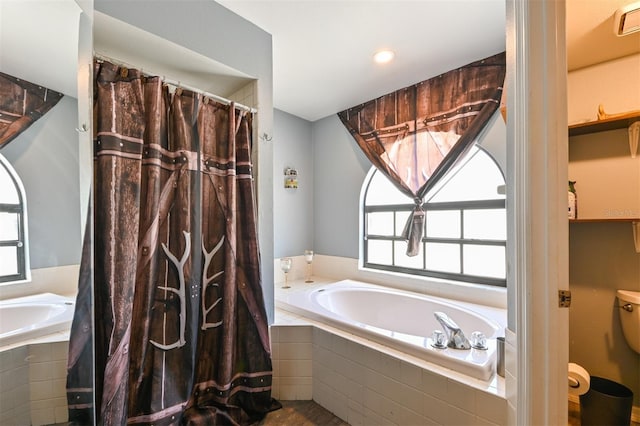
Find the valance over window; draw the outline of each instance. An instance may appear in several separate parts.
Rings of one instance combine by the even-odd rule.
[[[403,236],[408,242],[406,255],[413,256],[418,254],[424,226],[423,198],[445,174],[461,160],[499,106],[506,70],[506,58],[503,52],[402,89],[338,113],[340,118],[370,161],[394,183],[403,193],[414,199],[415,207],[406,224]]]
[[[0,149],[14,139],[34,122],[51,109],[63,96],[62,94],[34,84],[0,72]]]

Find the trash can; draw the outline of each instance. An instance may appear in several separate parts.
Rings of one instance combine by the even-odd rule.
[[[580,396],[580,409],[581,425],[605,425],[610,426],[619,425],[630,426],[631,413],[633,402],[633,392],[625,386],[616,382],[601,377],[591,376],[590,381],[590,388],[586,393]]]

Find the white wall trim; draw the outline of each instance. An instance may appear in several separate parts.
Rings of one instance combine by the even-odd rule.
[[[508,284],[513,311],[509,316],[509,327],[516,332],[516,385],[515,424],[568,424],[566,380],[568,357],[568,310],[557,307],[557,290],[568,288],[568,223],[566,215],[567,146],[565,0],[550,2],[510,0],[507,5],[508,62],[507,139],[509,143],[508,151],[507,200],[512,209],[508,214],[510,244],[508,257],[510,261]]]
[[[10,299],[20,297],[42,293],[52,293],[64,296],[75,298],[77,293],[80,264],[75,264],[44,268],[34,269],[31,272],[31,280],[17,283],[8,283],[0,286],[0,300]]]
[[[459,282],[428,277],[419,277],[408,274],[370,269],[360,267],[358,259],[343,257],[315,254],[313,260],[312,269],[314,275],[338,280],[351,279],[424,294],[503,309],[507,309],[506,289],[502,287]],[[302,256],[293,256],[293,265],[289,275],[289,280],[300,279],[304,278],[304,269],[306,265]],[[284,275],[279,268],[279,259],[274,259],[276,285],[284,281]]]

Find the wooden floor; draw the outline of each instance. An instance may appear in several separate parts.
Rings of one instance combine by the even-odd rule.
[[[349,425],[318,404],[313,401],[278,401],[282,404],[283,408],[269,413],[261,422],[257,423],[257,426],[338,426],[349,426]]]
[[[349,426],[349,424],[343,421],[313,401],[279,401],[284,405],[282,409],[269,413],[266,418],[257,424],[257,426]],[[578,404],[569,404],[568,426],[580,426],[580,413]],[[631,422],[631,426],[640,426],[638,423]]]
[[[349,426],[349,424],[343,421],[321,406],[313,401],[278,401],[282,404],[283,408],[269,413],[264,419],[254,426]],[[578,405],[569,403],[569,417],[568,426],[580,426],[580,414]],[[69,423],[59,423],[51,426],[74,426]],[[640,426],[640,424],[635,422],[631,422],[631,426]]]

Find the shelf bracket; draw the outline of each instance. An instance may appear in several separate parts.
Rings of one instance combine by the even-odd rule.
[[[633,122],[628,128],[629,144],[631,154],[631,158],[635,158],[638,146],[640,135],[640,121]]]
[[[633,236],[635,248],[636,253],[640,253],[640,221],[636,222],[632,222],[633,234]]]

